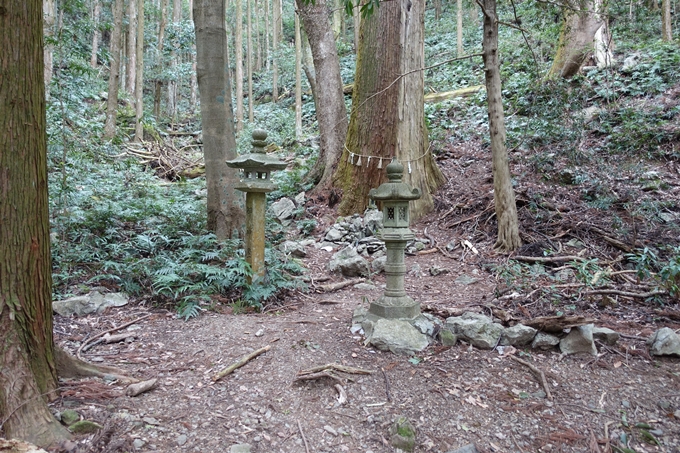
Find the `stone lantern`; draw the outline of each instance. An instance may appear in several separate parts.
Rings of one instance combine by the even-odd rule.
[[[417,188],[412,188],[402,181],[404,166],[395,158],[386,168],[388,182],[381,185],[376,189],[370,189],[369,196],[372,200],[382,202],[383,222],[383,229],[378,232],[378,237],[385,242],[387,251],[385,268],[386,278],[386,287],[384,295],[376,301],[371,303],[368,313],[381,318],[394,319],[405,318],[412,319],[420,315],[420,305],[406,294],[404,288],[404,276],[406,272],[406,267],[404,261],[404,251],[407,241],[411,240],[416,236],[409,228],[410,221],[409,202],[421,198],[421,191]]]
[[[241,169],[241,181],[235,188],[246,193],[246,226],[245,249],[246,261],[250,264],[254,281],[265,276],[264,254],[265,244],[265,229],[266,193],[276,190],[277,186],[270,179],[272,171],[285,169],[287,164],[275,157],[267,155],[265,151],[267,132],[259,129],[252,132],[252,152],[240,156],[235,159],[226,162],[229,167]]]

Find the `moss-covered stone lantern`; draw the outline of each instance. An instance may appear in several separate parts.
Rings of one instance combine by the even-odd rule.
[[[275,157],[267,155],[265,151],[267,132],[259,129],[252,132],[252,152],[240,156],[235,159],[226,162],[229,167],[241,169],[241,181],[235,188],[246,193],[246,226],[245,249],[246,261],[250,264],[252,271],[252,282],[265,275],[264,253],[265,247],[265,229],[266,193],[276,190],[277,186],[270,179],[272,171],[285,169],[287,164]]]
[[[385,242],[387,251],[385,270],[386,276],[386,287],[384,295],[370,305],[369,314],[388,319],[415,318],[420,314],[420,305],[406,294],[404,288],[404,277],[406,270],[404,259],[404,251],[407,241],[412,240],[416,235],[409,229],[410,221],[409,201],[421,198],[421,191],[417,188],[412,188],[402,181],[404,166],[395,158],[386,168],[388,181],[377,188],[369,191],[369,198],[382,203],[383,221],[383,229],[378,232],[378,237]]]

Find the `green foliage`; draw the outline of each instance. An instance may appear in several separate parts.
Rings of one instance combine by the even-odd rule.
[[[643,279],[654,278],[660,288],[666,289],[672,297],[680,298],[680,246],[668,246],[658,250],[649,247],[645,247],[637,253],[626,255],[626,258],[635,265],[639,278]]]

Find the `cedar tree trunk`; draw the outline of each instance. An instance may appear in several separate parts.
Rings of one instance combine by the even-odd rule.
[[[45,100],[42,36],[42,0],[6,0],[0,8],[0,224],[0,362],[0,420],[6,438],[18,438],[42,446],[54,444],[70,436],[49,412],[45,400],[56,398],[57,383],[52,332],[51,269],[48,211]]]
[[[225,0],[195,0],[193,12],[196,34],[197,58],[197,74],[201,105],[201,111],[208,198],[207,202],[208,218],[208,228],[216,234],[220,240],[239,236],[243,228],[244,217],[243,208],[243,194],[233,187],[239,182],[237,170],[227,167],[226,161],[236,158],[236,146],[227,55],[227,44],[225,24]]]
[[[313,181],[318,181],[316,191],[321,191],[329,188],[334,171],[342,154],[348,123],[343,91],[339,60],[333,32],[328,15],[328,8],[325,0],[317,0],[313,3],[302,0],[298,0],[297,5],[302,25],[308,37],[314,63],[315,81],[314,93],[316,112],[320,136],[320,149],[317,161],[308,178]]]
[[[499,251],[506,252],[513,251],[521,245],[521,240],[519,234],[517,212],[508,161],[507,149],[505,143],[506,133],[501,93],[500,64],[498,54],[498,23],[496,13],[496,0],[484,0],[483,5],[484,9],[483,36],[483,47],[488,107],[489,126],[492,155],[492,168],[494,184],[494,196],[496,215],[498,226],[498,235],[494,248]]]

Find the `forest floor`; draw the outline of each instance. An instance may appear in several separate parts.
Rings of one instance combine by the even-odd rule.
[[[327,452],[378,453],[395,451],[389,444],[390,427],[397,416],[405,416],[417,427],[416,452],[449,452],[473,442],[479,452],[680,452],[680,358],[650,357],[643,340],[663,326],[680,329],[679,300],[666,297],[651,301],[623,294],[649,291],[635,277],[626,264],[625,249],[679,244],[678,230],[669,222],[641,218],[625,210],[631,203],[665,200],[665,218],[680,222],[680,175],[674,163],[647,163],[644,171],[594,169],[616,197],[610,209],[596,209],[584,201],[584,194],[602,187],[562,184],[555,181],[568,175],[569,162],[552,162],[555,179],[547,182],[529,158],[518,152],[512,158],[524,248],[516,255],[576,255],[588,260],[590,268],[562,262],[525,266],[493,252],[495,225],[489,152],[476,143],[440,151],[440,164],[449,180],[437,195],[437,210],[411,227],[419,237],[431,236],[442,249],[405,257],[408,270],[419,264],[422,273],[406,275],[406,291],[428,312],[445,318],[450,312],[503,310],[510,318],[523,319],[563,312],[596,318],[596,324],[626,335],[614,346],[599,345],[599,355],[561,356],[558,350],[542,351],[527,349],[515,354],[544,373],[553,400],[547,397],[542,381],[529,367],[495,351],[479,350],[460,342],[451,348],[433,344],[416,357],[399,356],[364,346],[363,338],[350,332],[353,309],[382,295],[383,274],[372,277],[376,290],[361,290],[350,286],[325,294],[312,284],[307,293],[291,292],[261,313],[234,313],[231,306],[220,305],[186,322],[165,309],[133,304],[96,316],[55,319],[55,342],[74,353],[87,338],[150,314],[121,332],[135,332],[134,341],[97,345],[81,354],[85,360],[118,367],[137,379],[157,378],[157,387],[136,397],[125,396],[123,383],[91,379],[62,381],[62,398],[53,404],[55,410],[73,409],[105,426],[98,434],[79,437],[77,451],[116,452],[228,452],[236,444],[251,444],[251,452]],[[371,374],[337,373],[338,379],[296,380],[298,372],[329,363],[370,370]],[[326,265],[332,253],[308,246],[309,255],[304,260],[310,278],[328,277]],[[609,274],[608,294],[595,293],[578,278],[585,272],[597,273],[597,268]],[[213,375],[246,354],[269,344],[271,348],[215,383]],[[644,191],[639,176],[652,173],[663,185]],[[468,240],[478,253],[459,247],[447,252],[446,244]],[[320,239],[331,218],[325,214],[315,236]],[[433,277],[426,270],[435,266],[449,271]],[[556,284],[555,274],[567,270],[567,279]],[[342,390],[347,401],[338,402]]]

